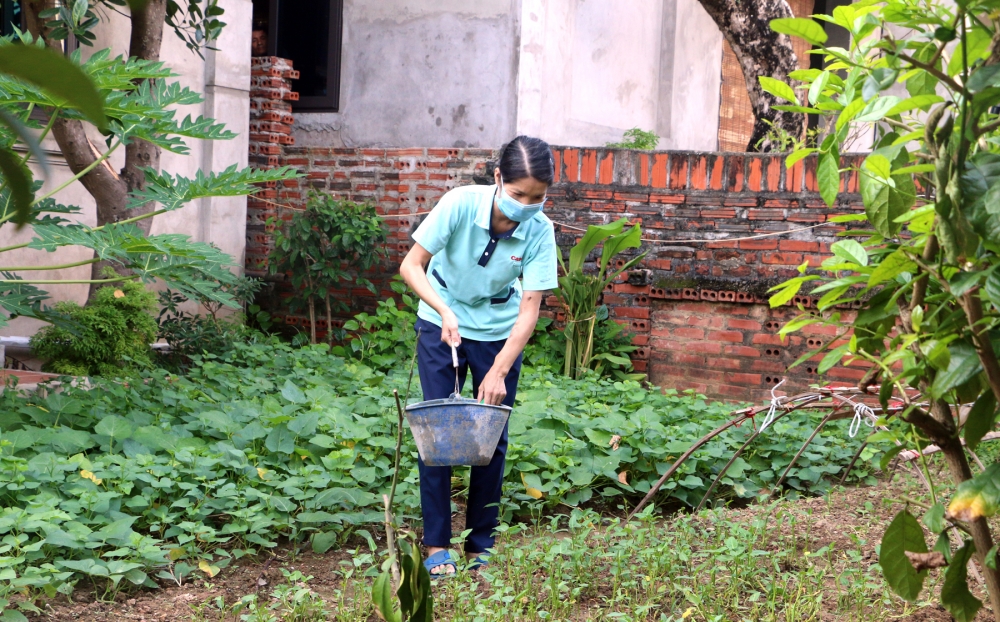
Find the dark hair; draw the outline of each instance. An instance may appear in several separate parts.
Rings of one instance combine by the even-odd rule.
[[[550,146],[542,139],[519,135],[501,148],[498,166],[503,181],[510,182],[529,177],[550,185],[554,178],[554,164]]]

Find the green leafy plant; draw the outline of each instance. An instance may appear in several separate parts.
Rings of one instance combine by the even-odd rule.
[[[638,263],[644,257],[645,253],[632,258],[616,269],[608,271],[612,259],[624,250],[641,246],[641,234],[639,224],[623,232],[628,220],[623,218],[609,225],[589,226],[583,237],[570,251],[568,264],[564,263],[561,254],[559,258],[564,275],[559,277],[559,287],[552,291],[558,296],[566,314],[566,348],[564,372],[567,377],[580,378],[591,366],[594,356],[594,330],[597,320],[598,301],[606,286],[622,273]],[[584,273],[584,264],[588,256],[599,245],[603,245],[596,274]]]
[[[353,319],[345,322],[344,328],[352,334],[348,346],[337,346],[332,351],[337,354],[356,358],[376,369],[386,372],[403,364],[410,358],[416,347],[416,335],[414,328],[417,317],[417,298],[411,294],[400,276],[396,274],[389,286],[399,297],[400,304],[393,297],[379,302],[374,314],[362,313],[356,314]]]
[[[189,366],[193,355],[205,353],[221,355],[229,351],[234,343],[252,338],[254,331],[245,324],[247,315],[251,315],[258,326],[265,327],[270,326],[270,315],[250,303],[260,288],[260,281],[246,277],[239,277],[231,284],[218,284],[246,312],[223,316],[224,305],[201,295],[195,302],[207,312],[203,314],[187,312],[180,307],[190,300],[182,294],[168,290],[159,293],[160,312],[157,320],[159,327],[158,335],[170,345],[170,351],[162,357],[170,368],[181,370]]]
[[[375,294],[375,287],[362,274],[374,267],[385,254],[386,230],[373,205],[356,203],[317,193],[311,193],[304,211],[296,211],[289,221],[273,220],[268,224],[276,225],[274,249],[271,254],[269,264],[272,274],[280,272],[288,274],[295,293],[290,302],[292,309],[307,309],[310,320],[310,343],[316,343],[316,304],[318,299],[325,304],[327,325],[331,326],[334,311],[347,311],[347,305],[330,297],[329,289],[353,282],[365,286]],[[328,341],[332,344],[335,332],[328,329]]]
[[[224,171],[187,178],[143,169],[144,183],[125,195],[131,208],[159,203],[160,208],[95,227],[68,221],[64,216],[79,213],[79,207],[58,205],[52,197],[108,160],[121,146],[144,140],[176,153],[188,153],[184,139],[222,139],[236,136],[207,118],[175,120],[175,107],[199,103],[202,97],[170,80],[174,76],[162,63],[110,57],[110,50],[101,50],[81,64],[79,50],[67,61],[75,70],[73,81],[41,80],[42,90],[32,76],[51,70],[56,78],[64,73],[65,65],[46,57],[42,63],[26,55],[21,70],[0,75],[0,114],[17,121],[0,128],[0,146],[31,145],[48,136],[61,121],[77,123],[87,119],[109,134],[108,147],[95,162],[39,197],[41,185],[25,165],[28,155],[20,157],[16,175],[0,166],[0,228],[15,223],[29,224],[34,234],[31,241],[0,247],[0,325],[6,325],[8,317],[22,315],[43,318],[43,302],[49,295],[37,286],[65,283],[89,283],[94,286],[133,280],[159,280],[190,297],[201,295],[229,304],[233,301],[213,284],[232,282],[229,257],[210,244],[193,242],[178,234],[145,235],[139,223],[203,197],[248,195],[256,191],[256,184],[290,177],[289,169],[261,172],[231,168]],[[67,246],[77,246],[94,250],[94,258],[66,264],[2,265],[4,253],[26,248],[51,252]],[[117,274],[85,279],[39,279],[30,277],[32,271],[65,269],[102,263],[116,269]],[[0,71],[6,54],[37,49],[41,42],[23,33],[17,43],[0,40]],[[78,74],[82,74],[85,86],[102,94],[95,102],[83,97]],[[16,131],[18,124],[38,132],[37,139]],[[33,121],[32,111],[42,111],[45,122]],[[65,94],[79,87],[79,95]]]
[[[30,344],[34,354],[46,360],[43,370],[68,375],[113,377],[120,375],[134,374],[138,370],[152,365],[150,345],[156,338],[156,322],[150,313],[156,309],[155,296],[140,283],[126,280],[119,285],[101,288],[91,302],[84,307],[70,301],[57,303],[54,313],[62,316],[62,321],[55,325],[43,327],[31,339]]]
[[[995,426],[1000,393],[1000,365],[996,350],[1000,335],[1000,161],[997,106],[1000,102],[1000,68],[995,1],[915,4],[901,0],[837,7],[831,16],[819,16],[850,31],[851,48],[823,47],[824,67],[793,73],[808,96],[808,107],[792,102],[782,108],[826,116],[832,129],[818,147],[801,150],[787,159],[788,164],[817,153],[817,180],[822,198],[832,206],[841,188],[840,150],[853,124],[874,131],[874,148],[859,167],[859,185],[866,213],[832,218],[837,222],[859,221],[861,228],[832,246],[833,255],[819,267],[775,288],[771,306],[784,305],[808,283],[822,316],[804,313],[781,329],[783,336],[815,323],[836,326],[837,335],[803,358],[826,353],[819,366],[821,373],[845,360],[865,361],[874,367],[867,382],[881,382],[879,398],[884,407],[892,400],[904,408],[876,438],[898,442],[884,462],[906,447],[921,453],[929,443],[941,448],[955,492],[948,504],[941,493],[942,481],[922,460],[932,502],[924,511],[923,524],[938,538],[933,547],[946,565],[939,600],[957,621],[973,620],[982,603],[967,588],[966,565],[972,556],[982,569],[995,620],[1000,620],[1000,574],[995,563],[994,534],[988,522],[1000,505],[1000,473],[995,466],[973,476],[969,455]],[[908,507],[901,510],[884,535],[879,563],[889,584],[904,599],[917,600],[931,563],[912,564],[908,555],[929,553],[921,526]],[[772,26],[822,47],[826,36],[811,20],[793,20]],[[836,307],[846,303],[861,303],[856,317],[846,318]],[[909,97],[886,92],[902,84]],[[790,86],[769,84],[777,92],[793,91]],[[952,550],[951,533],[958,536],[958,549]]]
[[[634,373],[629,355],[637,349],[631,342],[631,336],[622,324],[610,319],[607,305],[601,305],[596,310],[597,322],[594,330],[592,368],[599,376],[606,376],[624,380],[637,380],[643,378],[644,374]],[[526,347],[524,353],[524,360],[528,365],[546,368],[558,373],[565,369],[566,342],[562,333],[552,329],[553,320],[546,318],[540,318],[532,339]]]
[[[624,132],[622,141],[615,143],[607,143],[605,147],[612,148],[619,148],[643,150],[653,150],[657,148],[660,139],[654,131],[645,131],[637,127]]]

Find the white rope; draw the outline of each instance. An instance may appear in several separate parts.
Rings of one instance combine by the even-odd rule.
[[[848,401],[854,404],[854,416],[848,431],[850,438],[854,438],[859,430],[863,420],[870,428],[875,428],[875,422],[877,418],[873,410],[867,405],[863,403],[853,403],[848,398]]]
[[[783,378],[780,382],[771,389],[771,401],[769,409],[764,419],[761,424],[759,434],[763,433],[766,428],[773,422],[776,417],[781,398],[775,395],[775,391],[788,380]]]

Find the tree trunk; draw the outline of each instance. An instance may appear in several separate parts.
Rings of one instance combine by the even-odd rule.
[[[313,346],[317,343],[316,326],[315,299],[311,294],[308,298],[308,307],[310,326],[310,342]]]
[[[327,325],[327,343],[332,349],[333,345],[333,334],[332,311],[329,290],[327,290],[325,294],[325,305]]]
[[[798,69],[797,59],[789,37],[772,31],[769,25],[771,19],[795,17],[785,0],[700,0],[702,6],[714,20],[740,62],[756,122],[746,150],[766,152],[781,149],[780,145],[773,144],[768,135],[772,130],[784,132],[797,139],[803,136],[805,117],[798,113],[783,112],[773,109],[774,104],[787,103],[763,91],[757,76],[766,76],[787,82],[789,72]]]
[[[155,207],[152,203],[127,211],[128,193],[145,188],[145,178],[141,168],[147,167],[159,170],[161,149],[143,140],[133,140],[125,149],[125,167],[117,175],[106,160],[81,178],[81,182],[95,200],[98,226],[149,213]],[[129,56],[144,60],[157,61],[160,55],[166,11],[167,0],[149,0],[145,5],[132,11]],[[53,126],[52,133],[71,171],[76,175],[101,157],[101,151],[88,139],[83,121],[59,119]],[[43,21],[37,14],[52,5],[51,0],[23,3],[29,31],[36,37],[46,37]],[[99,279],[107,263],[99,262],[92,265],[92,279]],[[146,219],[135,223],[144,235],[148,235],[153,219]],[[47,40],[49,47],[62,51],[61,42]],[[90,297],[97,290],[97,284],[91,284]]]

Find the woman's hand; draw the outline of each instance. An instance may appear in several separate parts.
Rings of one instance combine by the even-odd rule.
[[[451,346],[457,347],[461,342],[461,338],[459,332],[459,327],[457,318],[451,310],[446,308],[444,313],[441,313],[442,321],[441,340]]]
[[[507,392],[505,382],[506,373],[495,367],[489,371],[480,384],[477,400],[492,405],[500,405],[506,396]]]

